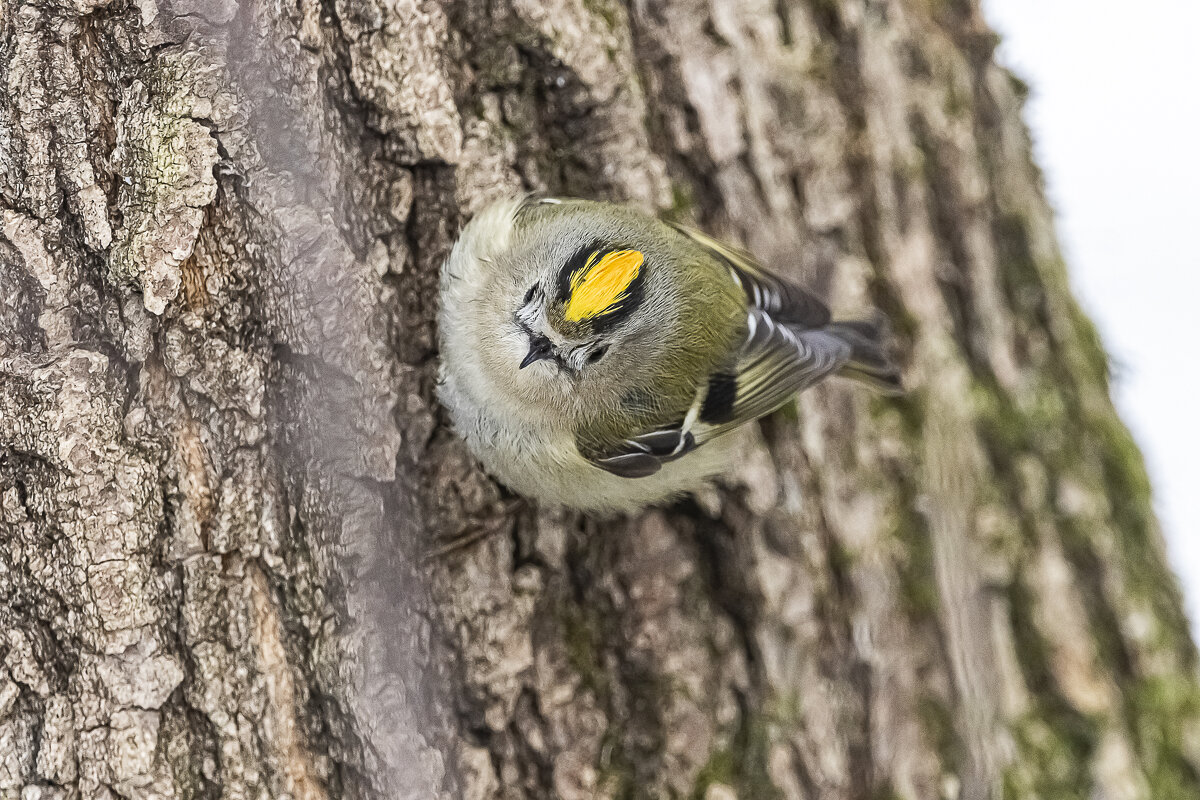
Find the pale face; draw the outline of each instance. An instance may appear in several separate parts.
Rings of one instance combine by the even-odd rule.
[[[548,294],[541,283],[534,283],[526,292],[522,304],[513,316],[514,322],[528,340],[529,349],[519,365],[520,370],[544,361],[546,366],[575,378],[588,366],[598,364],[608,352],[609,345],[601,335],[583,339],[573,339],[563,335],[551,324]]]

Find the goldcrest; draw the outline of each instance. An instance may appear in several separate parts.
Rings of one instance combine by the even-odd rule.
[[[886,390],[900,390],[899,371],[884,349],[880,321],[832,321],[827,307],[810,293],[768,272],[754,258],[694,230],[671,225],[624,206],[584,200],[522,197],[495,202],[467,223],[441,271],[439,318],[441,357],[439,395],[459,433],[487,470],[514,491],[539,500],[587,510],[629,511],[691,489],[728,466],[732,431],[784,405],[797,393],[834,374],[862,379]]]

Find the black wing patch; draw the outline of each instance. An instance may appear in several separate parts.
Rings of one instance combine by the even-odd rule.
[[[733,369],[726,371],[719,371],[710,376],[708,384],[701,408],[699,417],[702,422],[712,424],[718,424],[730,421],[734,415],[734,409],[737,397],[738,380]]]
[[[734,278],[742,289],[751,307],[760,309],[771,315],[776,321],[800,326],[806,328],[821,328],[831,321],[830,311],[824,303],[806,290],[769,272],[749,253],[721,242],[695,229],[672,223],[673,227],[718,257],[728,265]]]

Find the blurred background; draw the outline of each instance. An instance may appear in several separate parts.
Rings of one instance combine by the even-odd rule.
[[[1200,461],[1199,363],[1200,327],[1200,242],[1200,51],[1193,40],[1200,27],[1200,5],[1193,0],[1148,0],[1139,4],[1094,3],[1082,10],[1077,0],[984,0],[985,14],[1002,38],[999,59],[1032,87],[1026,115],[1051,202],[1057,210],[1060,238],[1079,299],[1100,330],[1114,363],[1114,400],[1145,454],[1172,563],[1182,582],[1193,633],[1200,634]]]

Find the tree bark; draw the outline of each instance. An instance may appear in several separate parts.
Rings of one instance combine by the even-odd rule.
[[[1104,349],[1072,297],[1020,110],[1025,87],[993,62],[995,40],[972,0],[459,0],[0,0],[0,780],[0,799],[77,798],[808,798],[1186,798],[1200,795],[1200,681],[1176,584],[1167,567],[1140,457],[1110,404]],[[878,306],[895,321],[910,392],[890,401],[841,384],[819,387],[770,420],[716,489],[631,518],[598,520],[518,502],[479,471],[435,403],[437,271],[463,221],[492,198],[528,189],[625,201],[727,235],[846,311]]]

